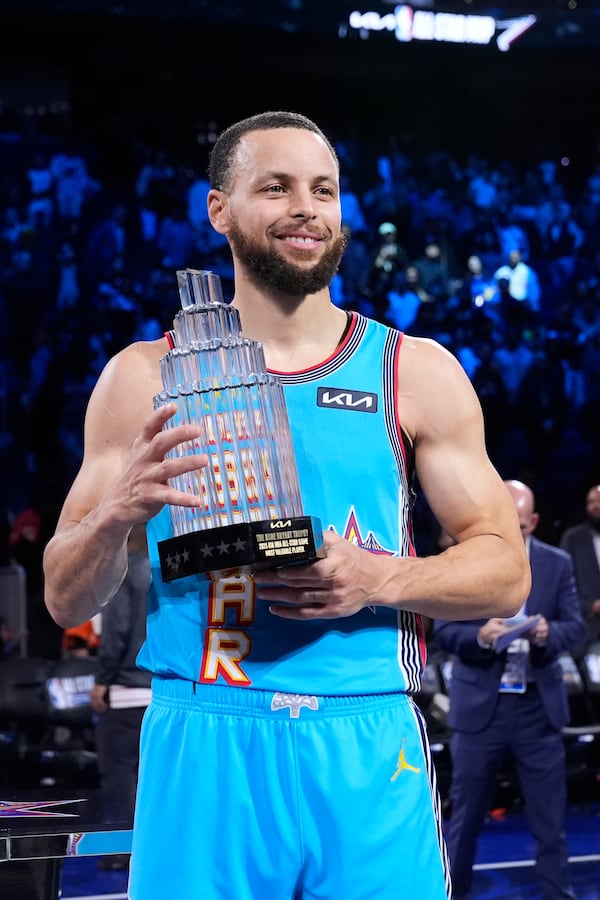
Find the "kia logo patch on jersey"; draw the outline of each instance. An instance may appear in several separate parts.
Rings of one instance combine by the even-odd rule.
[[[373,413],[377,413],[378,403],[378,396],[374,393],[335,388],[324,388],[322,387],[318,389],[317,400],[318,407],[343,409]]]

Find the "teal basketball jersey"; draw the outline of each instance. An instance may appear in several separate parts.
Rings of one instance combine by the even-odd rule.
[[[146,641],[137,662],[158,675],[187,679],[201,685],[218,685],[310,695],[353,695],[418,690],[425,661],[425,642],[421,617],[410,612],[380,607],[368,608],[349,618],[303,622],[284,620],[269,613],[267,604],[257,598],[253,577],[245,571],[218,572],[162,582],[157,543],[173,535],[168,507],[147,525],[153,579],[150,591]],[[305,515],[317,517],[323,526],[372,553],[399,556],[415,555],[411,520],[414,501],[412,448],[401,426],[398,411],[398,360],[402,347],[402,333],[353,312],[348,332],[334,353],[319,365],[296,373],[277,373],[284,387]]]

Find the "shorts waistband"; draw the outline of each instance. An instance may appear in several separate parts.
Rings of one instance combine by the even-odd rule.
[[[402,692],[361,695],[337,696],[304,694],[279,691],[268,691],[219,685],[208,685],[181,679],[155,676],[152,681],[152,703],[181,709],[236,713],[240,715],[279,715],[283,718],[304,718],[308,715],[327,716],[340,716],[403,705],[410,702],[409,694]]]

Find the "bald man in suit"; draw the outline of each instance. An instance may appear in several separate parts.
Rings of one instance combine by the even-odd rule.
[[[567,795],[564,747],[561,732],[569,718],[568,700],[558,655],[574,648],[583,637],[584,628],[571,557],[565,551],[542,542],[531,536],[539,521],[532,490],[520,481],[509,481],[505,484],[515,503],[531,566],[533,587],[520,615],[513,620],[434,621],[434,636],[441,649],[454,656],[449,694],[450,698],[449,723],[453,731],[451,740],[452,776],[450,791],[451,813],[446,832],[455,900],[469,896],[478,837],[493,801],[498,771],[507,754],[513,757],[525,803],[525,811],[536,846],[536,871],[543,900],[575,897],[569,881],[567,845],[564,828]],[[536,623],[511,642],[505,637],[510,627],[537,613]]]

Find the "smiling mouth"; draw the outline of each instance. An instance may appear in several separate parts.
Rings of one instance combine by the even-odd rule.
[[[309,249],[318,246],[322,241],[321,237],[313,236],[304,236],[286,235],[280,238],[280,239],[289,246]]]

